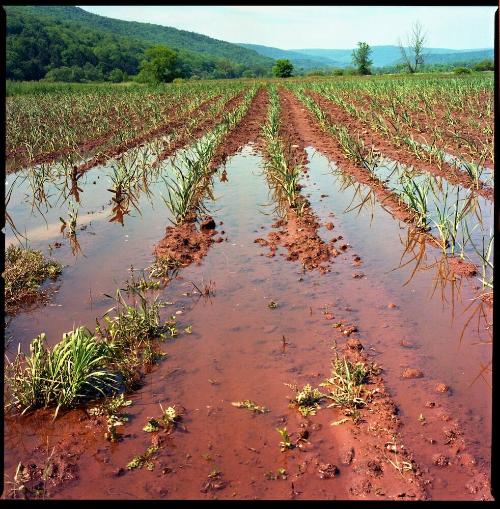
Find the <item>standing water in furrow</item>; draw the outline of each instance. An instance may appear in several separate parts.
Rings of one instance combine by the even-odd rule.
[[[345,236],[345,240],[337,240],[336,247],[347,241],[354,253],[348,256],[353,264],[335,264],[335,286],[344,303],[353,309],[363,336],[376,353],[376,359],[385,367],[388,384],[396,399],[406,427],[415,431],[409,444],[417,460],[429,465],[443,442],[443,429],[450,417],[433,409],[442,405],[448,407],[448,413],[459,421],[470,451],[477,455],[475,460],[488,472],[491,450],[491,369],[483,369],[491,367],[491,307],[477,298],[477,281],[457,280],[443,272],[445,264],[440,251],[411,235],[408,226],[396,220],[378,202],[370,189],[344,174],[318,152],[308,147],[309,168],[304,191],[324,225],[332,220],[336,223],[333,232],[323,227],[321,233],[324,238]],[[464,486],[452,478],[458,474],[434,467],[440,476],[433,486],[433,496],[438,497],[463,496]],[[435,428],[431,432],[431,420]]]
[[[405,420],[417,419],[417,403],[405,398],[398,368],[391,360],[410,362],[404,352],[394,355],[401,339],[419,349],[418,365],[426,372],[430,367],[420,350],[428,347],[424,330],[408,339],[407,300],[401,295],[395,309],[385,309],[396,287],[383,285],[370,273],[367,279],[352,278],[350,249],[334,260],[329,273],[304,272],[299,264],[284,261],[279,250],[276,257],[268,257],[254,239],[267,235],[275,219],[269,193],[262,171],[262,159],[245,151],[229,160],[225,169],[214,176],[214,203],[205,202],[222,241],[214,244],[200,265],[187,266],[159,295],[170,303],[168,310],[191,327],[190,332],[166,344],[167,357],[146,378],[144,387],[126,398],[131,400],[121,442],[111,444],[85,427],[85,410],[75,410],[59,417],[55,423],[35,417],[30,420],[9,422],[6,440],[6,469],[12,470],[19,459],[16,443],[23,443],[26,452],[37,446],[50,450],[54,443],[76,441],[82,446],[78,458],[78,475],[53,496],[74,498],[88,497],[90,485],[94,493],[111,498],[198,498],[202,496],[225,498],[355,498],[368,488],[359,480],[371,475],[377,490],[390,498],[399,496],[393,481],[401,474],[385,457],[383,469],[377,461],[365,464],[361,440],[354,441],[350,429],[333,409],[323,408],[305,418],[288,404],[294,394],[293,387],[316,386],[328,377],[336,341],[335,321],[356,320],[364,344],[387,371],[386,376]],[[352,215],[342,215],[343,203],[336,192],[327,201],[309,186],[311,205],[323,220],[334,210],[349,243],[356,247],[358,237],[371,235],[368,218],[359,221],[360,231],[352,227]],[[150,450],[151,434],[142,429],[170,405],[182,411],[182,424],[162,442],[144,468],[126,467]],[[316,155],[311,162],[311,179],[327,190],[333,185],[326,161],[318,168]],[[390,256],[375,240],[370,249],[380,249],[380,255],[373,256],[373,267],[385,267],[389,258],[399,259],[400,246],[395,242]],[[393,234],[383,218],[398,226],[384,211],[374,222],[374,236]],[[451,369],[439,373],[454,389],[453,398],[461,398],[461,388]],[[413,450],[419,439],[410,426],[402,434],[406,447]],[[277,428],[291,435],[299,446],[286,451],[287,439],[277,433]],[[412,333],[422,326],[416,319]],[[439,484],[432,494],[439,499]],[[296,440],[303,429],[303,443]],[[421,447],[423,454],[429,454],[429,447]],[[368,272],[371,262],[360,269]],[[457,497],[464,496],[457,486]],[[356,249],[364,261],[362,250]],[[387,329],[381,321],[391,324]]]

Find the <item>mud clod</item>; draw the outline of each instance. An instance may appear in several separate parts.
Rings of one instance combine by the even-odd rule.
[[[450,462],[448,457],[443,454],[436,454],[432,456],[432,463],[437,466],[441,467],[445,467],[449,465]]]
[[[443,383],[438,383],[435,387],[435,391],[439,393],[446,393],[450,391],[450,387]]]
[[[423,378],[424,374],[421,370],[414,368],[407,368],[403,371],[402,376],[403,378],[408,379]]]
[[[341,452],[341,460],[343,465],[349,465],[352,463],[354,456],[355,453],[353,447],[345,447]]]
[[[339,470],[337,466],[329,463],[325,464],[321,464],[318,469],[319,475],[321,479],[330,479],[334,477],[339,474]]]
[[[347,347],[350,349],[359,351],[363,349],[363,346],[359,340],[355,338],[349,338],[346,343]]]

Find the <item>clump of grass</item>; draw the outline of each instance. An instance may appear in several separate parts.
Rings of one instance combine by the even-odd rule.
[[[261,406],[257,405],[254,401],[250,400],[245,400],[241,401],[233,402],[231,404],[236,407],[239,408],[245,408],[254,412],[255,413],[266,413],[270,411],[269,409],[263,406]]]
[[[295,386],[296,393],[295,397],[290,401],[290,406],[296,407],[303,416],[314,415],[316,414],[316,410],[320,407],[319,402],[325,397],[317,388],[313,389],[310,384],[306,384],[300,391]]]
[[[111,351],[108,345],[97,338],[86,327],[80,327],[63,335],[62,340],[51,349],[46,344],[46,337],[43,333],[33,340],[30,346],[30,356],[20,352],[20,347],[13,362],[6,366],[6,381],[12,400],[10,404],[24,413],[29,410],[56,405],[54,419],[61,408],[69,408],[100,395],[104,395],[117,388],[117,378],[108,368],[109,358]]]
[[[125,387],[133,387],[137,381],[136,376],[140,365],[154,362],[161,354],[155,355],[151,341],[155,339],[164,340],[177,335],[177,330],[175,316],[172,316],[170,320],[162,323],[160,319],[159,311],[163,305],[156,297],[153,302],[149,302],[142,293],[134,288],[129,288],[139,300],[138,305],[129,305],[122,296],[120,290],[117,290],[116,299],[118,304],[107,312],[104,317],[104,326],[98,322],[96,332],[103,337],[110,346],[113,353],[113,365],[122,374]],[[113,317],[108,314],[113,310],[117,311]]]
[[[48,259],[39,251],[24,248],[17,246],[11,245],[7,248],[5,260],[5,269],[3,275],[5,282],[5,287],[4,292],[6,313],[14,312],[21,305],[40,299],[43,295],[40,291],[40,286],[46,279],[50,278],[55,279],[62,271],[62,266],[58,262]]]
[[[330,387],[330,392],[324,396],[334,401],[331,406],[336,406],[344,409],[346,415],[357,416],[357,409],[365,405],[366,401],[362,398],[364,391],[364,384],[370,371],[365,364],[361,362],[353,363],[345,358],[336,358],[332,364],[332,376],[319,386]]]
[[[153,340],[176,336],[177,332],[175,317],[165,322],[160,321],[159,310],[163,304],[156,299],[151,303],[135,289],[140,304],[131,305],[126,303],[118,290],[118,310],[114,316],[109,315],[113,308],[105,314],[103,325],[98,322],[94,334],[84,327],[80,327],[64,335],[62,341],[55,345],[52,350],[45,345],[45,333],[34,339],[30,347],[31,355],[26,355],[19,350],[13,362],[8,362],[6,366],[6,383],[9,389],[11,401],[9,405],[23,412],[42,407],[56,406],[55,417],[60,408],[74,407],[92,398],[107,396],[124,388],[134,388],[145,364],[152,362],[164,354],[155,352]],[[121,425],[111,419],[108,428],[110,436],[114,436],[114,427]],[[115,414],[107,412],[110,417]]]

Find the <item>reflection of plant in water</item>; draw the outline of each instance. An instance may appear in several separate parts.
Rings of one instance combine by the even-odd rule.
[[[13,220],[11,215],[9,214],[7,210],[16,182],[20,175],[19,173],[15,178],[5,197],[5,219],[7,224],[9,225],[17,240],[22,244],[22,242],[19,237],[23,238],[27,243],[28,239],[19,232],[16,227]],[[6,184],[7,186],[7,181]]]
[[[61,217],[59,218],[62,223],[61,230],[59,231],[63,232],[67,227],[68,229],[67,233],[68,237],[76,237],[76,230],[78,214],[78,208],[70,201],[69,207],[69,211],[68,213],[69,217],[68,221],[67,221]]]
[[[362,196],[362,191],[363,185],[360,183],[356,183],[355,185],[353,197],[347,208],[343,211],[346,213],[356,210],[359,216],[367,203],[371,210],[371,214],[370,225],[373,220],[374,216],[374,212],[376,204],[376,198],[373,189],[368,187],[367,190],[366,196]],[[354,206],[352,206],[355,200],[359,195],[359,202]]]
[[[485,236],[482,237],[482,241],[481,252],[472,240],[467,224],[465,222],[466,232],[471,245],[480,258],[482,269],[482,277],[478,279],[483,283],[483,288],[486,287],[493,289],[493,274],[494,264],[492,256],[493,256],[493,246],[494,234],[492,234],[490,230],[490,236],[486,245],[485,244]]]
[[[482,332],[487,332],[490,340],[477,343],[478,344],[491,344],[493,340],[492,324],[489,320],[488,316],[491,312],[491,305],[483,300],[483,296],[481,295],[472,300],[463,313],[464,315],[476,304],[470,316],[467,320],[462,330],[459,342],[461,343],[466,332],[475,317],[477,318],[477,326],[476,330],[479,335]]]

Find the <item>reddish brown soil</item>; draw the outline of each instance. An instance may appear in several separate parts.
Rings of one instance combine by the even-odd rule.
[[[418,170],[425,171],[443,177],[451,183],[457,185],[469,188],[473,187],[473,184],[469,177],[452,165],[444,162],[441,168],[434,164],[427,163],[418,158],[408,149],[403,146],[399,147],[375,131],[371,129],[360,120],[351,115],[342,108],[317,93],[308,91],[308,93],[327,115],[333,124],[342,124],[349,127],[350,133],[359,136],[367,146],[373,145],[376,150],[392,159],[400,162],[406,165],[415,167]],[[477,190],[477,193],[490,200],[493,200],[493,189],[486,187]]]
[[[186,123],[186,117],[183,115],[172,119],[155,128],[141,134],[114,146],[110,147],[104,151],[99,153],[84,163],[77,167],[77,173],[81,174],[98,165],[103,164],[109,159],[117,156],[148,141],[153,138],[158,137],[175,129],[181,128]],[[191,112],[188,113],[189,116],[195,116],[204,110],[220,96],[215,96],[205,101]]]
[[[477,267],[472,262],[468,262],[460,258],[449,256],[448,259],[448,266],[451,273],[460,276],[469,277],[474,277],[477,273]]]
[[[318,268],[321,272],[329,271],[328,266],[328,262],[334,257],[338,256],[339,252],[331,245],[326,244],[318,235],[319,224],[316,216],[308,204],[306,204],[302,216],[298,217],[294,210],[289,208],[287,212],[287,219],[278,221],[272,226],[280,230],[268,234],[267,241],[259,238],[254,241],[270,249],[268,256],[274,257],[279,245],[286,248],[288,252],[286,259],[290,261],[299,261],[305,269],[310,270]]]
[[[200,138],[209,131],[222,120],[223,115],[235,109],[242,103],[243,97],[245,92],[242,91],[226,102],[220,112],[214,117],[205,118],[195,125],[194,129],[187,131],[182,129],[184,126],[185,120],[174,127],[181,130],[181,134],[174,139],[172,143],[166,145],[157,160],[153,164],[153,168],[159,165],[161,161],[167,158],[178,150],[183,148],[195,139]],[[197,112],[200,113],[207,110],[209,105],[207,103],[203,109]]]
[[[222,144],[218,148],[211,163],[212,170],[215,170],[226,162],[227,158],[236,153],[241,148],[251,142],[259,146],[260,140],[260,130],[265,120],[267,109],[268,100],[269,100],[267,89],[261,87],[255,95],[247,112],[241,121],[226,137]]]
[[[156,245],[154,250],[156,257],[167,258],[175,261],[181,266],[187,266],[194,262],[200,262],[207,252],[210,246],[214,241],[213,236],[218,232],[212,228],[203,228],[197,229],[193,220],[179,225],[166,227],[166,236]]]

